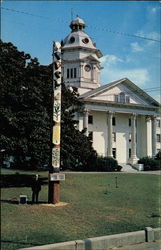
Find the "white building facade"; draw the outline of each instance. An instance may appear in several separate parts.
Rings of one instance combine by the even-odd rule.
[[[84,31],[86,26],[83,20],[78,17],[70,23],[71,32],[64,40],[62,45],[63,75],[63,79],[66,85],[69,86],[77,87],[81,98],[84,103],[85,109],[84,115],[78,113],[79,125],[80,130],[86,128],[86,135],[89,136],[93,143],[93,147],[99,155],[112,157],[116,158],[119,163],[136,163],[139,158],[146,156],[155,156],[157,152],[161,149],[161,132],[160,107],[159,103],[142,90],[132,82],[126,78],[101,86],[100,85],[100,72],[102,68],[99,60],[103,55],[96,47],[96,45]]]

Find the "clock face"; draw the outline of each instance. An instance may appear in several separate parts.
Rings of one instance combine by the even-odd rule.
[[[74,43],[75,41],[75,37],[72,36],[70,39],[70,43]]]
[[[86,36],[83,40],[82,38],[82,42],[85,44],[86,44],[90,41],[89,40]]]
[[[88,73],[91,69],[91,66],[89,65],[85,65],[85,69]]]

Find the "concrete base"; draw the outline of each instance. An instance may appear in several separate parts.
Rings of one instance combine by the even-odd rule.
[[[132,164],[136,164],[137,163],[139,159],[136,157],[131,157],[130,159],[129,157],[128,163],[134,165]]]

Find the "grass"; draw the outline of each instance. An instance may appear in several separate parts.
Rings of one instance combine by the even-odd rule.
[[[154,228],[159,226],[159,199],[160,177],[156,175],[142,174],[94,173],[90,174],[78,173],[67,173],[66,180],[61,183],[61,201],[69,203],[68,205],[60,207],[48,207],[41,204],[37,205],[19,205],[11,201],[11,198],[18,198],[20,194],[26,194],[31,201],[31,187],[18,187],[2,188],[1,193],[1,198],[2,202],[1,209],[1,230],[2,250],[15,249],[39,245],[48,244],[91,237],[141,230],[148,226]],[[48,185],[43,184],[39,199],[41,203],[46,203],[48,198]],[[47,173],[41,171],[40,176],[47,179]],[[6,170],[1,174],[11,174],[11,171]],[[118,188],[116,188],[115,179],[117,176]],[[12,175],[16,172],[12,170]]]

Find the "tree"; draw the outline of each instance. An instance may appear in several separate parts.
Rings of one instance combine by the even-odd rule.
[[[8,155],[12,155],[17,159],[17,163],[23,168],[25,156],[31,157],[33,166],[35,167],[42,164],[50,164],[50,143],[52,112],[52,65],[44,66],[39,64],[37,58],[33,58],[28,54],[21,52],[11,43],[5,43],[0,40],[0,75],[2,80],[0,85],[1,97],[1,107],[0,111],[1,121],[0,128],[1,132],[0,139],[0,149],[5,149]],[[88,138],[84,135],[84,131],[80,132],[77,128],[77,121],[74,117],[76,112],[83,112],[83,105],[79,99],[75,88],[71,91],[62,84],[62,128],[61,137],[61,156],[63,167],[72,169],[77,168],[87,168],[88,165],[96,155]]]
[[[44,161],[48,160],[48,156],[50,151],[49,146],[50,127],[49,120],[50,120],[48,107],[51,94],[48,92],[50,98],[46,98],[46,94],[49,89],[49,84],[51,75],[50,73],[51,67],[40,66],[36,58],[32,59],[30,55],[23,52],[19,52],[15,46],[11,43],[5,43],[0,40],[0,71],[2,81],[0,86],[1,92],[1,107],[0,111],[1,121],[0,130],[1,128],[0,148],[3,148],[8,155],[12,155],[16,157],[16,159],[20,159],[24,160],[25,156],[31,156],[35,164],[44,162]],[[44,95],[44,89],[46,90]]]

